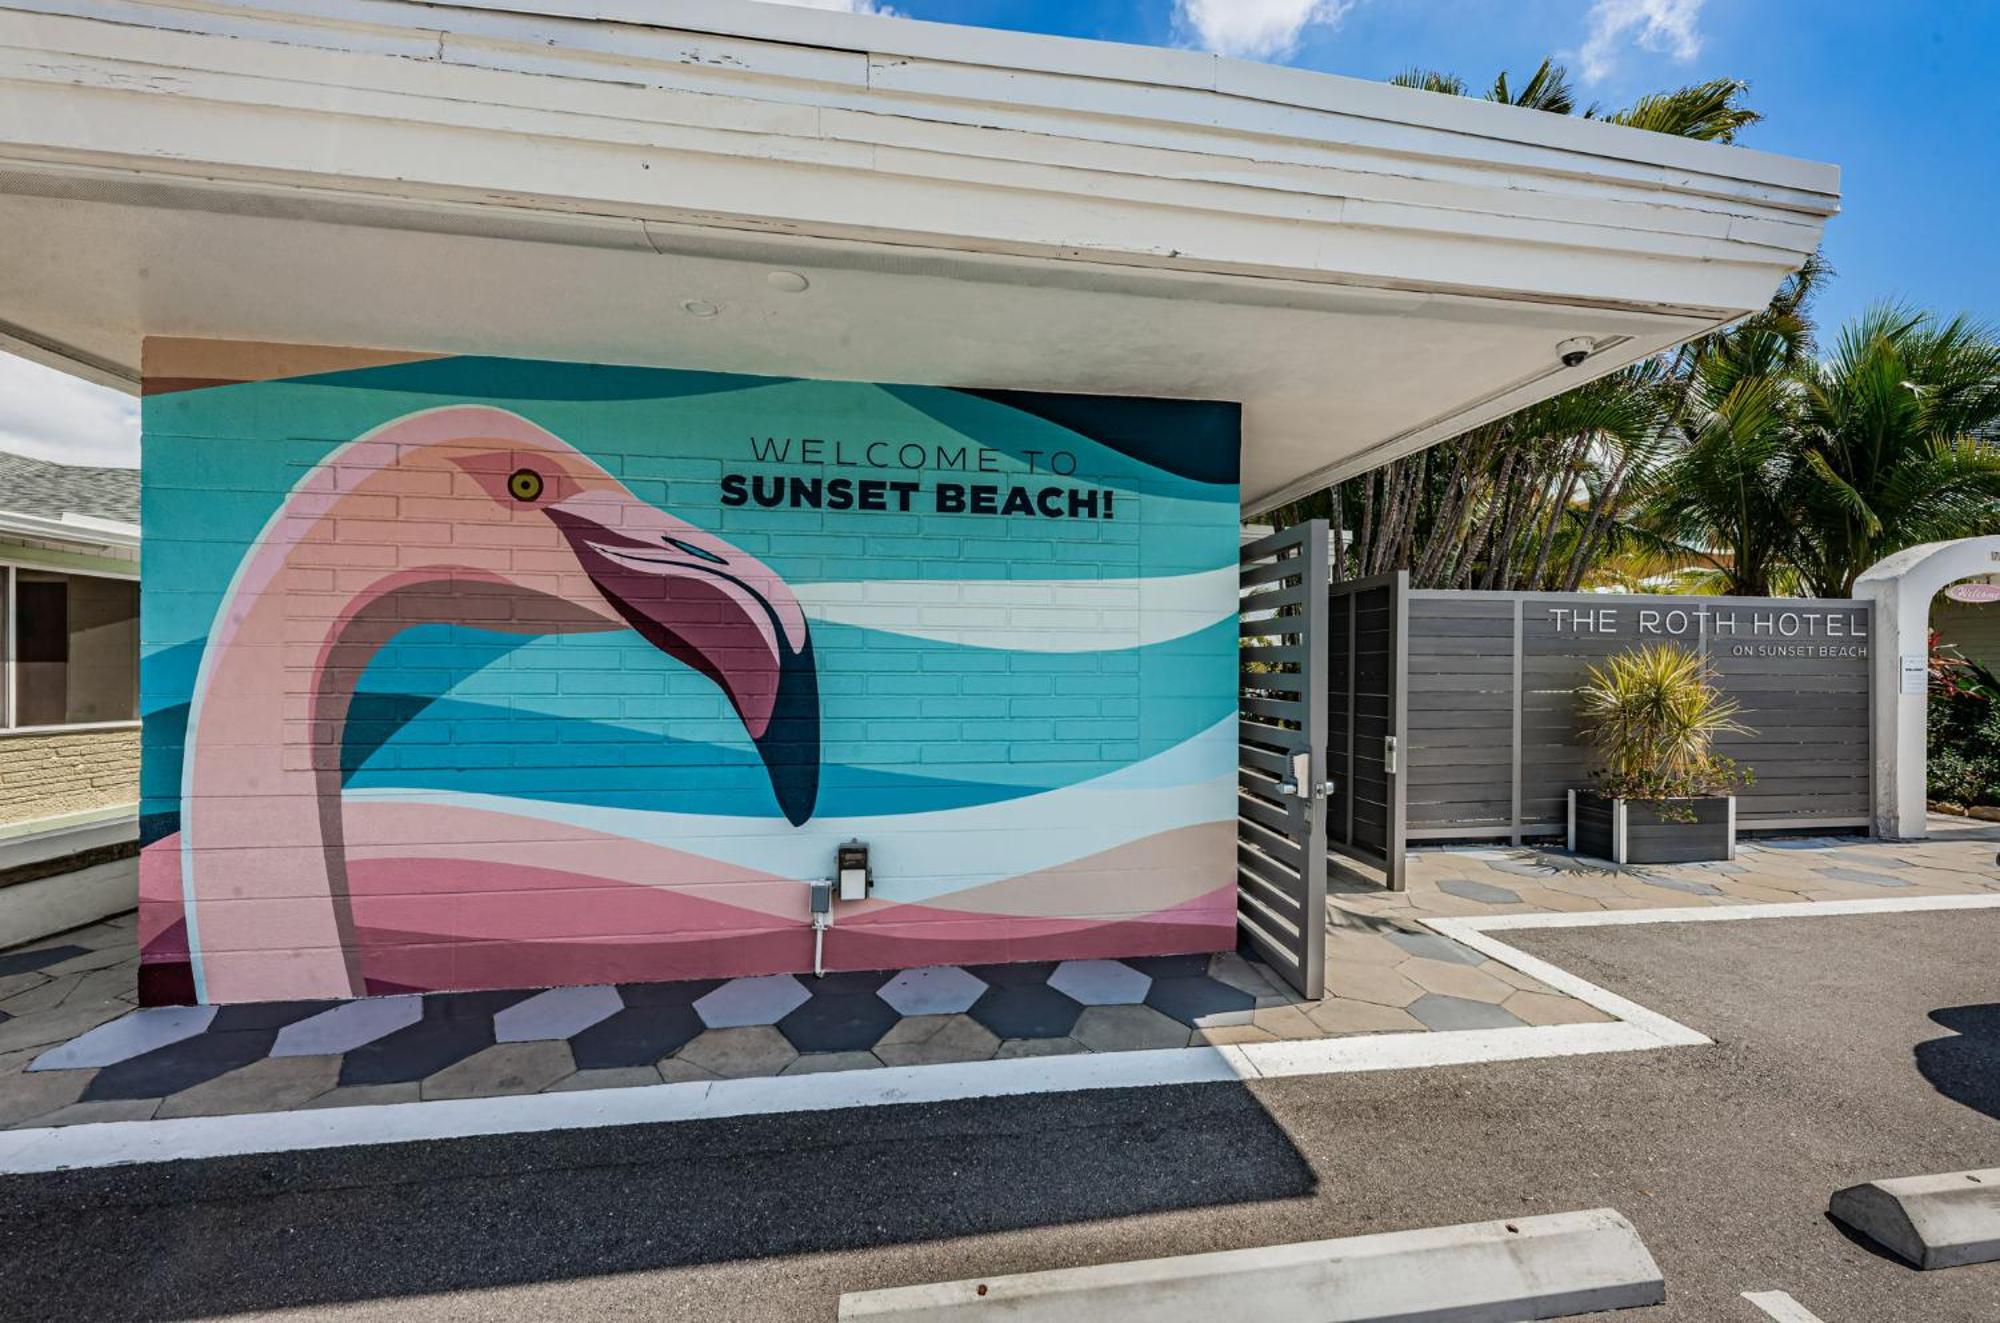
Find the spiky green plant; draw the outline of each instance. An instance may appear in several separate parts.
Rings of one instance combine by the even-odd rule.
[[[1589,669],[1589,682],[1578,690],[1586,734],[1595,748],[1600,766],[1595,776],[1600,792],[1609,797],[1652,802],[1665,815],[1672,815],[1674,801],[1728,793],[1751,778],[1747,771],[1712,749],[1717,736],[1754,733],[1736,720],[1740,706],[1717,690],[1703,657],[1674,643],[1626,650]]]

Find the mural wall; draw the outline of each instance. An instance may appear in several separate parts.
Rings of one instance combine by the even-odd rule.
[[[728,976],[810,969],[808,887],[850,837],[872,846],[875,894],[841,908],[825,949],[829,969],[1219,950],[1233,942],[1238,413],[1234,405],[968,391],[214,342],[154,341],[147,344],[144,450],[142,993],[148,1001],[233,1001]]]

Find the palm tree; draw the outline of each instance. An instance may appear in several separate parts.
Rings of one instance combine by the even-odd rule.
[[[1788,384],[1787,363],[1791,350],[1784,333],[1767,326],[1755,326],[1718,336],[1691,354],[1685,405],[1675,425],[1681,442],[1677,454],[1650,477],[1639,527],[1693,562],[1710,565],[1722,593],[1760,596],[1771,593],[1774,577],[1795,549],[1806,481],[1796,442],[1796,399]]]
[[[1993,332],[1962,317],[1944,321],[1903,308],[1881,305],[1847,328],[1828,357],[1798,369],[1797,447],[1803,469],[1803,531],[1793,556],[1810,591],[1823,596],[1847,596],[1859,574],[1891,551],[1923,542],[2000,531],[2000,344]]]

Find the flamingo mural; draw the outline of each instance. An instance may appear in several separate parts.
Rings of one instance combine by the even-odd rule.
[[[872,845],[875,893],[840,906],[826,967],[843,970],[1206,951],[1232,944],[1235,900],[1236,416],[1228,406],[996,394],[306,347],[152,341],[146,403],[145,796],[140,918],[143,1000],[229,1002],[795,973],[813,966],[808,883],[853,836]],[[1053,455],[1084,489],[1117,491],[1116,519],[1055,525],[970,512],[729,508],[728,472],[838,477],[840,460],[774,456],[772,434],[824,429],[900,441],[888,454],[963,455],[981,477],[1046,484]],[[966,474],[911,474],[918,493]]]
[[[527,420],[493,407],[457,406],[406,416],[333,453],[286,500],[238,571],[209,640],[188,729],[178,847],[196,995],[220,1001],[353,995],[366,989],[350,891],[341,786],[342,734],[356,679],[387,640],[418,623],[468,623],[494,630],[546,634],[629,628],[720,686],[764,757],[778,804],[793,825],[810,817],[817,789],[819,746],[817,683],[809,628],[796,598],[774,572],[732,545],[638,499],[588,457]]]

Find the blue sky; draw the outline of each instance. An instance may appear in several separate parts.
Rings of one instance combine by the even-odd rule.
[[[1837,163],[1843,169],[1843,213],[1829,224],[1825,251],[1839,273],[1818,306],[1828,328],[1887,298],[2000,324],[2000,265],[1986,254],[2000,196],[2000,136],[1994,133],[1993,84],[2000,71],[2000,0],[1931,0],[1924,4],[1852,0],[1335,0],[779,0],[827,9],[900,12],[907,17],[1131,42],[1201,48],[1375,80],[1413,64],[1455,72],[1481,87],[1501,68],[1523,77],[1548,53],[1572,68],[1584,100],[1615,108],[1647,92],[1722,75],[1748,80],[1752,104],[1768,117],[1742,139],[1746,146]],[[136,408],[125,398],[0,353],[0,448],[77,462],[137,464]]]
[[[1829,226],[1825,250],[1839,274],[1819,305],[1822,323],[1837,324],[1885,297],[2000,323],[2000,264],[1986,255],[2000,196],[2000,146],[1992,85],[2000,78],[2000,4],[1989,0],[1930,0],[1923,4],[1851,0],[1279,0],[890,0],[908,17],[1152,44],[1201,47],[1355,77],[1382,79],[1411,64],[1455,72],[1481,88],[1502,68],[1519,79],[1552,54],[1575,74],[1584,100],[1616,109],[1645,92],[1724,75],[1749,81],[1751,103],[1768,117],[1741,140],[1744,146],[1837,163],[1843,170],[1844,211]],[[870,8],[869,0],[802,0],[820,8]]]

